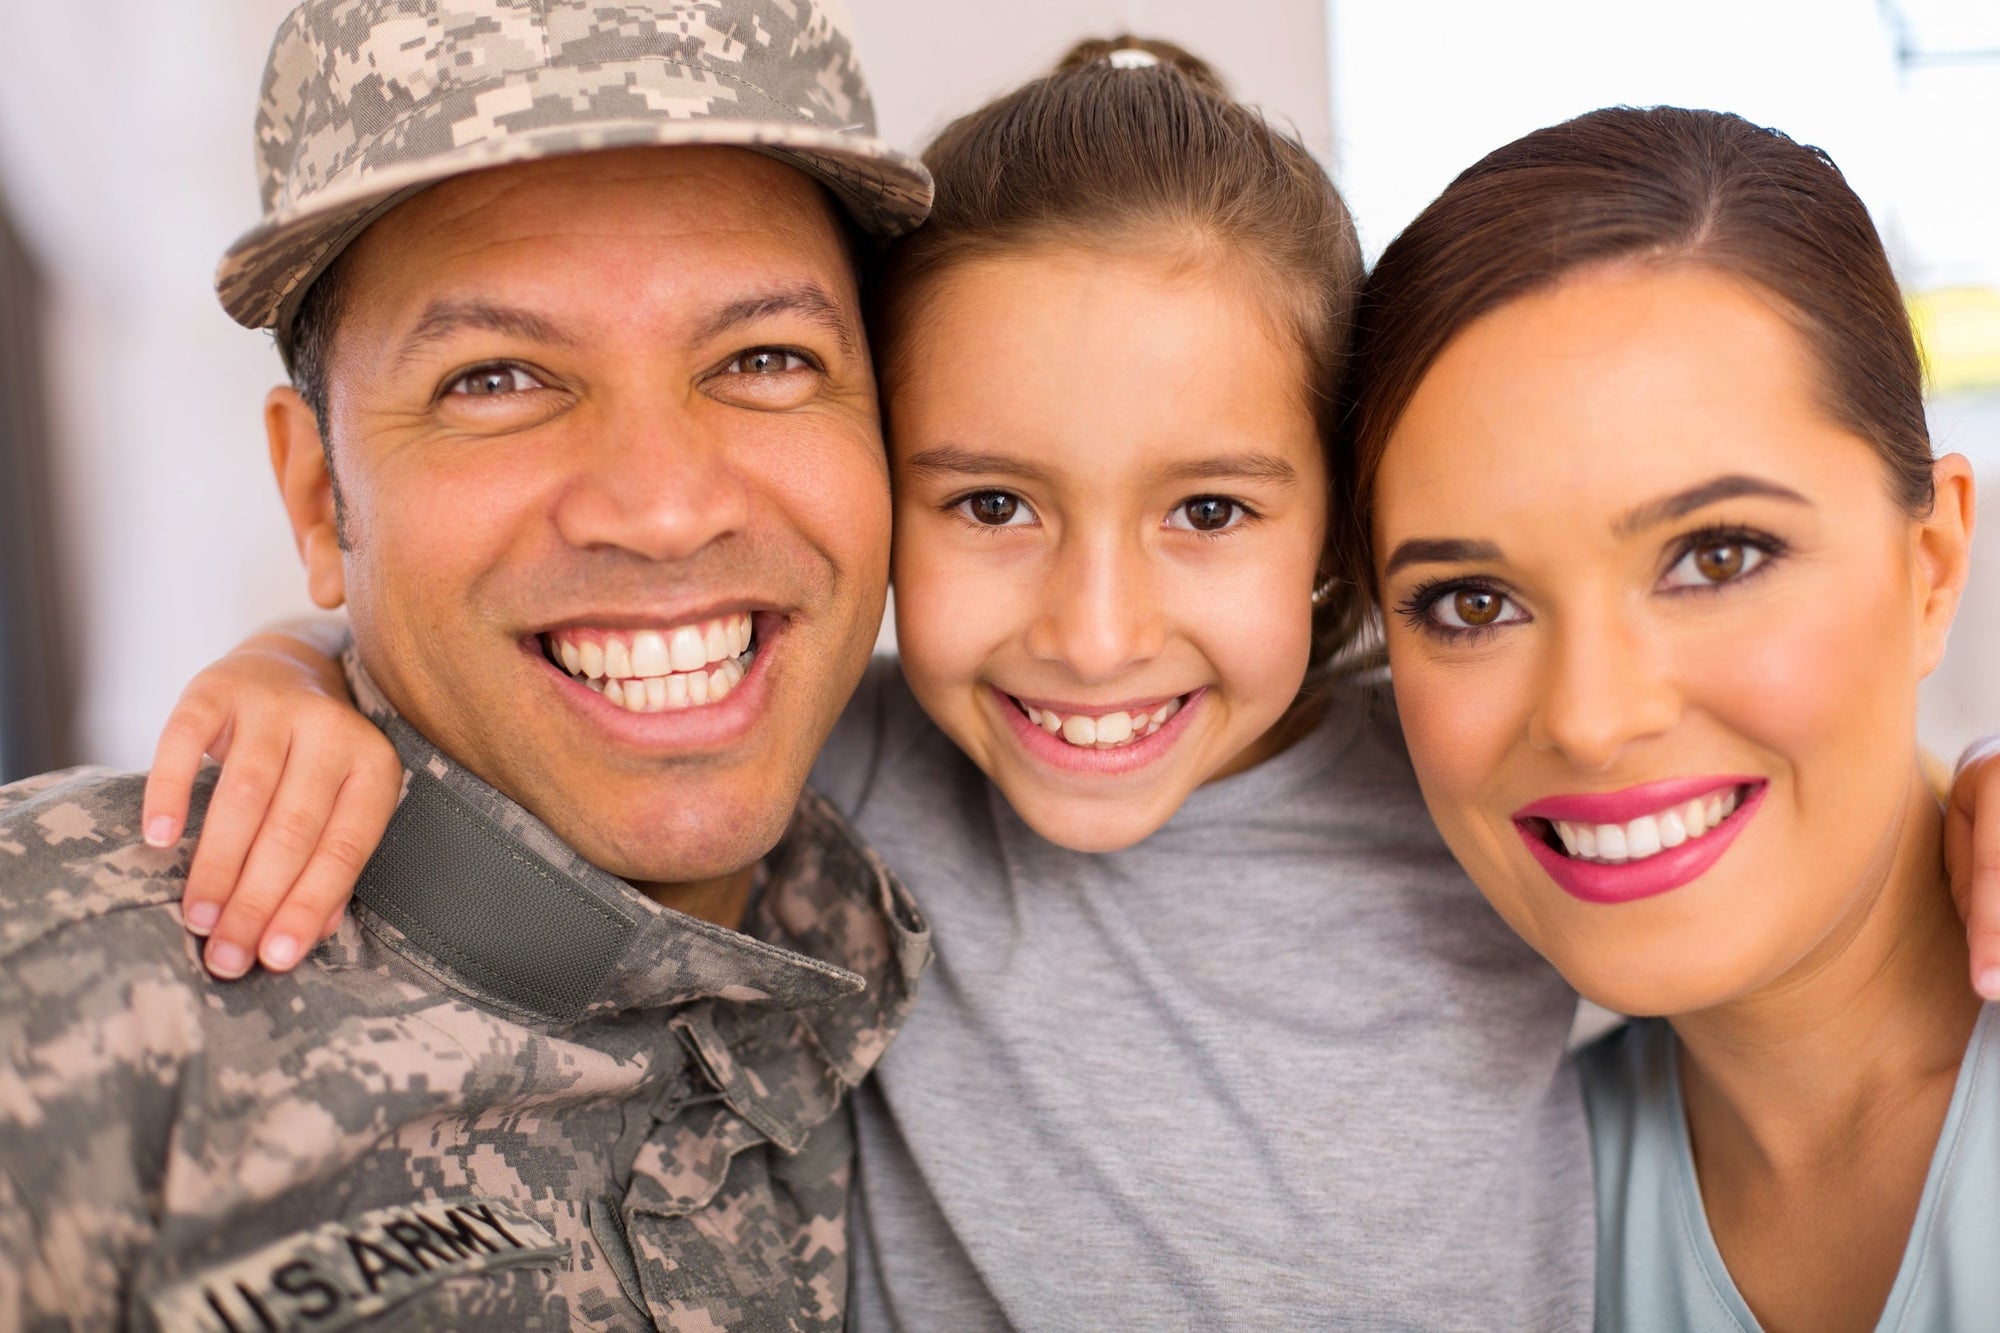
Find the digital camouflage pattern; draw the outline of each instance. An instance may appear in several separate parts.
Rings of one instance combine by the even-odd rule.
[[[143,776],[75,769],[0,788],[0,1329],[154,1327],[240,1333],[273,1329],[836,1329],[844,1318],[852,1134],[842,1098],[878,1060],[909,1009],[930,943],[910,898],[829,807],[808,792],[785,840],[761,866],[749,937],[663,909],[580,859],[531,815],[450,762],[392,714],[358,671],[356,696],[399,745],[407,794],[342,928],[292,973],[212,983],[180,921],[179,898],[211,782],[201,784],[187,837],[173,850],[144,847],[138,831]]]
[[[286,324],[313,277],[376,216],[417,188],[467,171],[573,152],[647,145],[715,144],[751,147],[798,166],[827,184],[863,227],[887,236],[920,224],[929,210],[932,181],[920,162],[876,139],[873,105],[839,0],[693,0],[611,4],[590,0],[306,0],[283,21],[269,57],[254,134],[264,220],[230,247],[216,275],[218,295],[231,317],[253,329]]]

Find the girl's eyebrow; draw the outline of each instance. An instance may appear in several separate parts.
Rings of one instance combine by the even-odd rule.
[[[1281,486],[1295,485],[1297,478],[1296,469],[1286,459],[1268,454],[1251,452],[1191,460],[1166,466],[1155,474],[1163,481],[1250,480],[1267,482]]]
[[[1043,483],[1049,482],[1049,474],[1037,466],[1003,454],[977,452],[956,446],[944,445],[920,451],[909,458],[907,465],[913,471],[928,475],[999,475]]]

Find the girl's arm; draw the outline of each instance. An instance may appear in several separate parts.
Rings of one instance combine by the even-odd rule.
[[[178,701],[163,730],[144,794],[144,839],[154,847],[172,846],[185,830],[192,788],[207,754],[223,764],[203,820],[183,899],[183,915],[190,932],[208,936],[204,959],[213,974],[230,979],[246,973],[254,961],[284,972],[337,927],[347,899],[394,811],[401,789],[402,768],[390,741],[354,707],[338,660],[348,628],[343,620],[321,618],[287,624],[253,636],[195,677]]]

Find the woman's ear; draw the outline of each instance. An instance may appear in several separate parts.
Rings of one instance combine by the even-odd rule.
[[[331,610],[344,603],[344,535],[339,504],[315,415],[294,388],[280,385],[267,395],[265,418],[271,461],[300,557],[306,569],[309,593],[316,605]]]
[[[1933,463],[1934,501],[1931,513],[1915,524],[1912,535],[1914,557],[1912,571],[1918,597],[1921,668],[1926,675],[1936,668],[1944,653],[1948,634],[1969,574],[1970,552],[1976,514],[1975,482],[1970,462],[1961,454],[1947,454]]]

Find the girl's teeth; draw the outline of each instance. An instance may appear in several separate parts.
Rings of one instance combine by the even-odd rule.
[[[1180,710],[1180,699],[1174,699],[1149,712],[1114,712],[1101,715],[1064,715],[1027,704],[1020,705],[1031,723],[1079,748],[1117,748],[1155,733]]]
[[[1736,810],[1740,798],[1733,788],[1621,824],[1586,825],[1552,820],[1554,831],[1566,854],[1574,858],[1614,864],[1645,859],[1706,834]]]

